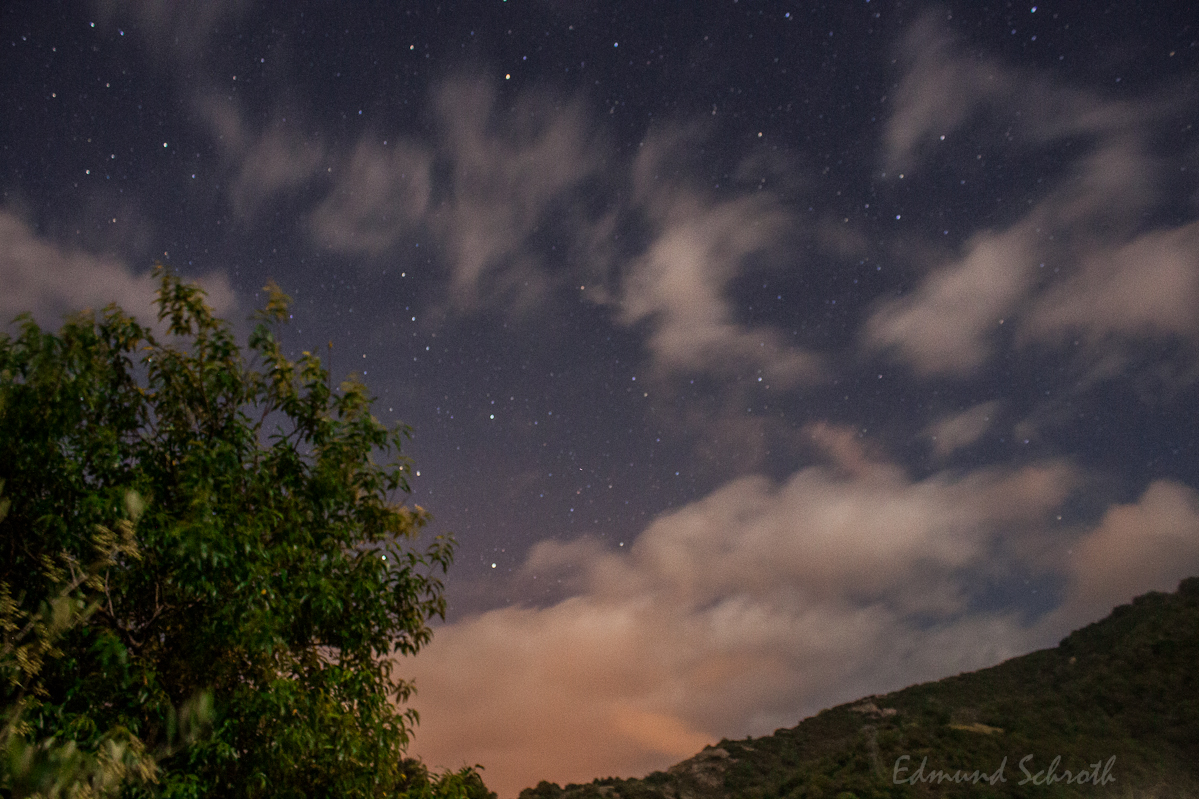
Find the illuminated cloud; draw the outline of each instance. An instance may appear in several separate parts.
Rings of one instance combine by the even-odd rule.
[[[1036,633],[1005,612],[977,610],[972,585],[1021,561],[1001,539],[1015,530],[1041,531],[1078,480],[1072,467],[1054,462],[911,480],[896,465],[868,457],[852,431],[821,424],[810,431],[832,464],[801,470],[781,485],[753,476],[735,479],[703,499],[656,519],[625,549],[590,540],[544,541],[532,549],[521,571],[521,580],[562,581],[569,597],[546,608],[508,607],[468,618],[439,628],[429,649],[400,667],[415,676],[424,723],[418,730],[413,749],[434,764],[483,763],[489,784],[507,798],[540,779],[582,781],[607,774],[638,775],[671,764],[724,735],[764,734],[834,702],[990,663],[1027,649]]]
[[[325,157],[324,148],[316,141],[284,126],[278,126],[263,133],[244,154],[230,190],[231,199],[234,210],[241,217],[248,218],[258,211],[262,204],[279,194],[296,189],[308,183],[324,163]]]
[[[1037,145],[1072,135],[1118,133],[1146,119],[1146,109],[1057,84],[1040,72],[1016,68],[1002,61],[970,50],[951,32],[944,13],[929,11],[922,15],[904,36],[897,54],[904,74],[894,94],[892,114],[884,132],[885,160],[890,170],[913,170],[926,161],[935,158],[938,145],[961,130],[981,121],[990,122],[988,135]],[[1005,124],[995,124],[999,116]]]
[[[1045,623],[1066,631],[1098,619],[1115,605],[1126,602],[1134,596],[1151,590],[1174,591],[1181,580],[1199,573],[1199,491],[1173,481],[1160,480],[1150,483],[1137,502],[1111,506],[1095,529],[1086,533],[1060,554],[1071,578],[1068,599]]]
[[[1068,278],[1054,285],[1035,300],[1026,318],[1022,331],[1027,339],[1057,342],[1080,336],[1093,346],[1101,346],[1112,336],[1152,339],[1178,337],[1195,341],[1199,328],[1199,222],[1192,222],[1177,228],[1151,231],[1120,246],[1095,251],[1083,256],[1078,269]]]
[[[217,32],[219,24],[242,17],[251,4],[249,0],[204,0],[200,2],[181,1],[164,3],[159,0],[97,0],[94,5],[103,24],[111,25],[121,18],[135,22],[134,28],[141,33],[144,40],[155,52],[167,55],[180,62],[193,63],[201,58],[210,37]]]
[[[448,269],[447,305],[465,314],[490,307],[523,312],[550,302],[554,289],[586,290],[585,299],[612,308],[619,324],[644,327],[654,367],[663,375],[708,373],[758,375],[784,389],[822,373],[819,357],[786,343],[779,331],[738,321],[728,287],[754,257],[779,255],[798,227],[796,217],[769,191],[755,190],[717,199],[694,189],[685,177],[662,177],[662,164],[687,146],[686,135],[672,131],[651,136],[633,159],[621,160],[606,143],[607,134],[588,117],[581,104],[531,89],[504,103],[488,80],[460,77],[442,82],[431,94],[438,135],[427,147],[408,139],[362,140],[335,170],[335,183],[310,218],[315,239],[338,252],[378,256],[415,231],[429,231]],[[247,144],[244,127],[224,103],[213,102],[206,113],[213,130],[235,150],[248,152],[265,144]],[[622,219],[643,222],[648,231],[644,247],[618,260],[614,246]],[[310,170],[298,167],[295,176],[256,182],[265,187],[303,178]],[[304,164],[304,159],[278,158],[279,163]]]
[[[893,169],[911,169],[920,155],[926,155],[935,141],[954,132],[985,104],[1009,95],[1013,88],[1007,71],[991,61],[969,58],[960,49],[938,14],[930,12],[922,17],[908,30],[899,53],[907,72],[895,91],[894,104],[896,110],[888,121],[885,133],[887,163]]]
[[[100,310],[114,301],[148,327],[156,324],[157,310],[154,304],[158,283],[148,272],[136,273],[117,260],[97,256],[78,250],[65,249],[37,235],[21,220],[7,211],[0,210],[0,282],[5,288],[0,294],[0,322],[6,327],[19,313],[30,312],[39,325],[57,330],[63,315],[85,309]],[[233,291],[224,273],[214,272],[198,280],[208,295],[208,302],[219,315],[227,315],[238,306]]]
[[[622,320],[630,325],[649,320],[650,331],[647,345],[657,364],[667,371],[694,373],[756,370],[786,387],[820,372],[817,356],[788,346],[775,330],[742,324],[735,320],[726,292],[728,283],[740,272],[746,259],[774,242],[784,218],[770,203],[750,196],[706,205],[681,196],[675,200],[679,206],[666,213],[663,225],[647,252],[630,266],[621,303]]]
[[[408,237],[427,235],[447,273],[445,305],[461,314],[496,308],[519,315],[548,302],[554,288],[590,281],[594,262],[604,258],[593,250],[612,223],[606,213],[588,214],[580,194],[596,188],[605,149],[579,102],[566,102],[545,92],[529,91],[504,104],[490,81],[460,75],[437,84],[430,94],[436,133],[426,142],[410,137],[364,137],[331,170],[335,182],[309,218],[316,242],[337,252],[379,257]],[[602,286],[591,285],[593,298],[603,298]]]
[[[1138,144],[1122,139],[1098,148],[1078,162],[1070,177],[1006,231],[976,234],[967,244],[963,257],[934,268],[911,294],[879,303],[865,324],[862,341],[870,349],[888,352],[921,375],[970,375],[989,362],[1004,346],[1065,345],[1080,337],[1087,357],[1094,359],[1100,349],[1119,357],[1120,341],[1159,340],[1172,336],[1197,343],[1199,328],[1193,309],[1199,301],[1199,222],[1136,234],[1137,220],[1152,203],[1155,165]]]

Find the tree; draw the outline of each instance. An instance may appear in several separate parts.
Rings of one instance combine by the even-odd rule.
[[[402,758],[417,714],[399,709],[412,687],[393,673],[394,655],[414,654],[431,636],[428,620],[445,612],[441,573],[452,562],[453,540],[437,537],[421,552],[412,544],[428,517],[424,510],[395,500],[408,490],[409,463],[399,449],[408,429],[386,426],[372,416],[366,387],[352,378],[335,390],[318,357],[306,352],[295,363],[283,355],[275,330],[287,317],[287,298],[273,283],[250,340],[248,362],[226,323],[213,317],[201,290],[160,267],[159,316],[170,334],[162,340],[117,307],[71,317],[56,335],[23,317],[17,337],[0,336],[0,474],[9,506],[0,524],[0,578],[16,616],[30,619],[52,604],[95,557],[97,533],[131,524],[134,546],[110,552],[76,589],[90,589],[91,610],[79,624],[68,625],[37,670],[2,688],[6,709],[21,703],[22,729],[33,738],[73,742],[82,752],[94,752],[119,729],[150,750],[165,751],[177,709],[207,690],[213,699],[211,735],[161,758],[156,780],[130,784],[128,792],[162,796],[386,796],[413,792],[412,769]],[[139,498],[131,515],[126,498]]]

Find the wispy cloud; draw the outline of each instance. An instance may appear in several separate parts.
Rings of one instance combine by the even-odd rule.
[[[729,284],[749,267],[749,258],[764,255],[777,257],[784,243],[796,237],[798,222],[780,201],[767,190],[724,197],[711,196],[690,184],[690,179],[674,177],[669,166],[679,150],[688,147],[687,134],[671,130],[647,138],[633,166],[633,191],[652,228],[648,248],[627,266],[620,296],[620,320],[627,325],[648,323],[648,347],[658,367],[667,372],[762,375],[784,388],[815,378],[822,372],[819,356],[787,343],[776,329],[739,322],[729,295]]]
[[[565,234],[568,241],[586,232],[553,229],[555,215],[564,216],[603,166],[604,149],[580,103],[533,91],[502,105],[490,81],[461,78],[446,82],[434,91],[433,105],[440,124],[439,156],[449,163],[448,183],[439,187],[439,201],[429,220],[448,256],[451,273],[451,303],[469,310],[497,300],[526,307],[544,298],[545,290],[562,279],[553,273],[576,272],[556,261],[552,244],[538,238]]]
[[[1048,175],[1051,188],[1021,217],[1001,230],[982,230],[968,239],[957,258],[933,267],[910,294],[881,302],[863,327],[863,341],[868,349],[887,351],[921,375],[970,376],[1006,347],[1057,346],[1078,335],[1089,345],[1111,347],[1111,341],[1178,338],[1194,342],[1199,329],[1188,311],[1199,297],[1199,260],[1194,255],[1195,224],[1145,231],[1145,220],[1161,197],[1161,166],[1152,154],[1150,139],[1166,117],[1169,104],[1158,102],[1131,103],[1064,86],[1040,74],[1014,69],[996,60],[972,56],[957,46],[934,15],[923,18],[909,33],[903,48],[907,66],[887,129],[886,158],[891,167],[919,170],[922,162],[953,157],[936,151],[942,140],[975,119],[990,130],[1005,129],[1005,138],[1023,152],[1066,141],[1073,145],[1061,175]]]
[[[1031,246],[1030,238],[1037,238],[1034,225],[1021,225],[1002,234],[980,234],[969,243],[966,255],[959,260],[936,269],[909,295],[881,303],[865,325],[865,341],[868,347],[892,351],[921,375],[944,373],[964,375],[978,369],[993,355],[1001,330],[1030,289],[1037,274],[1036,250]]]
[[[380,141],[361,140],[344,162],[336,166],[336,179],[328,194],[312,214],[311,221],[315,237],[324,245],[337,252],[380,256],[423,223],[428,212],[432,193],[432,156],[427,150],[406,140],[384,143]]]
[[[926,427],[924,432],[938,457],[944,458],[963,448],[974,444],[989,430],[994,428],[1002,404],[998,401],[989,401],[971,407],[963,411],[940,418]]]
[[[288,192],[293,192],[308,184],[322,169],[327,159],[325,148],[318,137],[307,135],[299,131],[294,120],[290,124],[282,114],[268,127],[260,131],[254,129],[245,119],[241,109],[232,98],[209,91],[197,96],[193,104],[194,112],[217,146],[231,174],[227,200],[237,216],[247,223],[267,203]]]
[[[95,0],[92,4],[99,15],[101,23],[110,26],[122,22],[131,23],[147,45],[155,52],[168,55],[179,62],[193,63],[201,59],[202,52],[222,22],[239,19],[251,4],[249,0],[177,0],[173,2],[162,2],[158,0]]]
[[[154,325],[157,316],[156,299],[157,283],[147,270],[138,272],[117,259],[97,256],[81,250],[63,247],[38,235],[20,218],[5,210],[0,210],[0,280],[5,288],[0,294],[0,324],[5,326],[20,313],[29,312],[42,327],[56,329],[65,314],[89,308],[98,311],[111,303],[117,303],[127,312],[136,316],[143,325]],[[224,273],[215,271],[198,280],[208,294],[208,302],[222,316],[237,308],[235,295]]]
[[[296,189],[308,183],[325,162],[324,147],[312,137],[299,134],[285,127],[276,127],[263,133],[240,157],[240,163],[230,191],[234,211],[243,218],[252,217],[264,202],[283,192]]]
[[[1079,266],[1069,277],[1052,285],[1033,301],[1021,331],[1025,339],[1057,343],[1080,335],[1090,346],[1103,346],[1112,336],[1161,340],[1176,337],[1199,344],[1199,221],[1177,227],[1151,231],[1113,248],[1098,248],[1081,256]]]
[[[1060,85],[1040,71],[1016,68],[996,58],[969,51],[950,29],[944,12],[927,11],[908,30],[900,44],[898,55],[903,75],[893,97],[894,112],[887,122],[884,138],[885,162],[890,170],[911,170],[935,156],[941,142],[971,125],[979,126],[995,142],[1016,140],[1031,144],[1041,144],[1076,134],[1103,135],[1125,131],[1144,119],[1145,108],[1136,104],[1104,99],[1093,93]]]
[[[728,382],[721,408],[743,407],[745,391],[738,381],[786,390],[824,377],[821,356],[792,344],[782,330],[741,320],[731,293],[737,278],[751,268],[768,271],[795,269],[786,247],[804,233],[802,221],[777,195],[757,184],[717,193],[703,189],[690,169],[676,169],[672,162],[705,135],[688,127],[664,125],[650,133],[632,156],[618,152],[611,131],[591,116],[582,100],[535,88],[508,97],[487,79],[458,75],[431,89],[432,135],[426,139],[369,135],[332,163],[333,184],[308,218],[315,241],[337,252],[379,259],[412,239],[423,239],[444,274],[444,306],[461,316],[496,310],[532,318],[557,311],[564,295],[608,308],[615,325],[644,332],[646,359],[659,390],[682,378],[706,375]],[[759,463],[766,429],[740,412],[713,420],[709,415],[694,422],[746,454],[745,463]],[[232,142],[247,138],[243,126],[218,102],[210,113],[213,129]],[[259,145],[244,143],[232,148],[248,154]],[[303,163],[290,157],[279,163]]]
[[[1173,481],[1159,480],[1150,484],[1135,503],[1112,505],[1098,525],[1064,549],[1055,551],[1071,580],[1064,603],[1042,623],[1048,628],[1069,630],[1099,618],[1114,606],[1150,590],[1173,591],[1182,579],[1199,573],[1199,493],[1192,488]]]

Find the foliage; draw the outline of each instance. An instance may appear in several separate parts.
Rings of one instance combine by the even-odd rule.
[[[152,781],[156,775],[154,760],[146,756],[140,740],[116,730],[105,737],[94,756],[82,752],[73,741],[47,740],[31,742],[25,736],[28,726],[21,718],[26,704],[23,687],[39,674],[46,658],[62,656],[56,646],[63,633],[81,623],[95,608],[80,596],[80,588],[95,586],[100,569],[112,565],[118,552],[137,553],[129,522],[122,523],[120,539],[102,528],[96,538],[97,562],[84,572],[69,558],[70,578],[49,601],[31,613],[19,607],[7,583],[0,582],[0,674],[6,689],[17,698],[4,712],[0,732],[0,785],[14,796],[75,797],[98,797],[112,795],[131,777]],[[0,494],[0,522],[6,516],[10,502]]]
[[[405,759],[401,765],[402,776],[401,785],[408,799],[496,799],[497,795],[487,789],[478,772],[478,767],[464,767],[456,771],[446,771],[437,775],[432,775],[418,759]]]
[[[1199,578],[1189,578],[1174,594],[1150,593],[1116,609],[1107,619],[1072,633],[1057,647],[1016,658],[994,667],[825,710],[795,726],[761,738],[719,742],[690,759],[641,780],[616,780],[604,790],[606,799],[837,799],[877,797],[1003,797],[1199,796],[1199,634]],[[602,781],[586,786],[560,786],[544,782],[521,793],[522,799],[585,799]],[[1075,782],[1079,772],[1115,757],[1105,785]],[[1054,757],[1061,757],[1051,785],[1046,775]],[[986,780],[1002,767],[1004,782]],[[927,757],[922,779],[910,780]],[[929,783],[932,772],[944,772],[947,778]],[[1042,773],[1041,784],[1021,781]],[[1072,771],[1070,784],[1061,779],[1067,768]],[[963,781],[981,771],[978,781]],[[1020,761],[1030,755],[1024,773]]]
[[[169,333],[161,339],[117,308],[74,316],[54,335],[24,317],[16,337],[0,336],[0,472],[9,506],[0,524],[0,571],[7,620],[55,626],[55,634],[26,641],[16,678],[3,687],[4,708],[20,710],[21,736],[70,743],[91,758],[101,757],[118,732],[127,746],[163,753],[155,779],[128,785],[132,794],[164,796],[385,796],[461,788],[471,774],[429,776],[417,787],[403,755],[416,714],[399,708],[412,687],[393,673],[394,655],[413,654],[430,639],[429,619],[445,612],[438,576],[452,560],[453,542],[438,537],[421,552],[411,546],[427,513],[394,500],[407,489],[408,462],[399,450],[407,429],[383,425],[370,414],[371,397],[353,378],[335,389],[319,359],[307,352],[294,362],[284,356],[275,329],[287,316],[287,298],[272,284],[244,356],[226,323],[214,317],[200,290],[160,268],[159,318]],[[211,734],[185,748],[169,749],[177,712],[205,690],[212,697]],[[69,602],[75,617],[54,615]],[[95,550],[109,553],[89,570]]]
[[[118,563],[118,556],[139,557],[131,519],[121,519],[115,532],[99,526],[92,538],[96,559],[85,568],[67,554],[60,559],[70,574],[64,575],[58,564],[48,563],[42,575],[60,587],[53,597],[32,613],[20,607],[7,583],[0,581],[0,678],[12,703],[6,706],[0,720],[0,787],[16,797],[91,799],[115,795],[128,781],[155,782],[158,774],[157,761],[199,738],[211,714],[211,696],[202,692],[170,718],[168,745],[148,753],[142,741],[125,729],[118,727],[100,736],[92,752],[83,751],[74,741],[51,738],[28,741],[29,724],[22,717],[29,701],[24,692],[28,686],[38,687],[36,680],[46,660],[64,655],[58,646],[63,635],[86,621],[99,605],[89,599],[101,585],[103,572]],[[140,499],[132,492],[126,496],[126,507],[134,520],[140,511]],[[6,516],[10,503],[0,492],[0,522]]]

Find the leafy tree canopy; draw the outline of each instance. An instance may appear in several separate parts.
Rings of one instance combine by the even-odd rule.
[[[170,334],[160,338],[116,307],[71,317],[56,335],[22,317],[19,335],[0,337],[0,479],[7,511],[0,520],[0,571],[5,643],[3,702],[12,739],[68,742],[85,753],[110,747],[117,729],[135,751],[160,752],[157,769],[144,769],[126,792],[158,796],[372,796],[487,793],[471,770],[436,778],[403,755],[417,714],[401,708],[412,687],[393,673],[394,655],[413,654],[431,638],[428,620],[445,612],[440,573],[452,560],[453,541],[439,537],[421,551],[413,540],[428,517],[423,509],[395,501],[408,490],[409,463],[399,450],[407,429],[386,426],[372,416],[368,390],[353,378],[335,389],[321,360],[307,351],[295,362],[284,356],[276,335],[289,301],[273,283],[244,355],[226,323],[214,317],[201,290],[160,267],[159,318]],[[177,710],[201,695],[211,698],[211,733],[186,748],[169,749]]]

